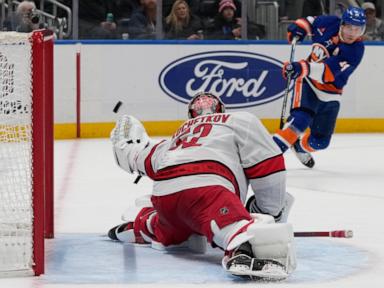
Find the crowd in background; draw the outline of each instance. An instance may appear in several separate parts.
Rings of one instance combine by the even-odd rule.
[[[241,15],[241,0],[204,1],[196,0],[162,0],[162,30],[164,39],[240,39]],[[118,38],[141,39],[156,39],[157,5],[157,0],[117,0],[113,1],[97,0],[81,0],[79,10],[79,36],[84,39],[101,38],[113,39]],[[248,36],[252,39],[260,39],[264,37],[265,33],[262,26],[249,20]],[[112,22],[116,25],[108,25],[106,17],[109,13],[113,15]]]
[[[185,39],[189,40],[208,39],[226,40],[237,39],[242,39],[242,25],[244,21],[241,14],[241,0],[162,0],[161,39]],[[159,18],[157,14],[157,0],[79,0],[78,23],[79,27],[78,34],[80,39],[159,39],[157,26]],[[36,29],[48,26],[37,13],[40,1],[23,0],[17,7],[14,12],[2,21],[3,30],[23,32],[29,32]],[[325,15],[329,13],[329,0],[275,0],[279,6],[279,22],[292,21],[300,17]],[[382,1],[365,1],[341,0],[336,2],[334,14],[341,15],[342,11],[350,5],[362,4],[367,16],[367,28],[364,36],[365,40],[384,40],[384,24],[380,17],[381,9],[380,5]],[[247,39],[266,39],[266,23],[258,23],[257,19],[252,19],[246,14],[246,31]],[[72,0],[59,0],[65,5],[72,7]]]

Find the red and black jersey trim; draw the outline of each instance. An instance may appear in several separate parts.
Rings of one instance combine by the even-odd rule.
[[[248,179],[254,179],[261,178],[283,171],[285,171],[285,165],[284,158],[282,154],[280,154],[273,157],[264,160],[250,167],[244,169],[244,171]]]
[[[165,140],[162,141],[153,146],[150,152],[147,156],[144,162],[145,170],[146,174],[149,178],[154,179],[155,175],[155,173],[152,164],[151,160],[154,153],[159,145],[165,141]]]
[[[239,185],[235,176],[231,169],[222,163],[216,161],[208,160],[200,160],[202,161],[191,162],[167,167],[156,172],[153,179],[156,181],[161,181],[168,180],[180,177],[196,175],[201,175],[208,174],[220,176],[231,182],[235,190],[236,195],[240,196],[240,190]]]

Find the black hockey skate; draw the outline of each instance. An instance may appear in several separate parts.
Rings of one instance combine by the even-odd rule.
[[[139,234],[135,236],[134,227],[134,222],[130,221],[116,226],[110,229],[108,233],[108,236],[111,240],[124,242],[128,243],[145,244],[149,244],[149,242],[145,241],[143,237]]]
[[[309,168],[313,168],[315,164],[315,162],[311,154],[302,149],[302,148],[298,139],[292,147],[292,151],[293,151],[295,155],[299,160],[302,164]]]
[[[253,258],[253,255],[251,245],[247,242],[241,245],[225,263],[225,267],[227,271],[233,275],[254,280],[277,281],[286,279],[288,276],[285,266],[279,262],[271,259],[261,259]]]
[[[121,241],[118,237],[117,235],[124,232],[124,231],[131,230],[133,231],[133,222],[128,222],[121,224],[114,227],[110,229],[108,233],[108,237],[112,240],[119,241]]]

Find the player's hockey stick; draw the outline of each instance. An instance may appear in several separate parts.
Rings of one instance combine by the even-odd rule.
[[[280,119],[280,129],[282,129],[284,125],[286,120],[285,117],[286,112],[286,108],[288,97],[291,81],[291,73],[288,73],[287,78],[287,83],[286,88],[284,92],[283,102],[281,114]],[[294,37],[292,40],[291,47],[290,58],[289,63],[292,63],[294,60],[294,56],[296,45],[298,38]]]
[[[323,237],[342,238],[352,238],[353,236],[353,231],[351,230],[336,230],[334,231],[323,231],[303,232],[294,232],[294,237]]]

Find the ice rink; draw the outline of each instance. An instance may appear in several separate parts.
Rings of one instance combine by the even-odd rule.
[[[115,165],[109,140],[68,140],[55,142],[55,219],[56,239],[46,241],[46,274],[38,277],[0,279],[0,288],[97,287],[196,287],[200,284],[206,287],[269,287],[273,286],[288,287],[352,287],[365,288],[384,287],[384,134],[336,134],[328,150],[315,154],[316,166],[311,170],[302,166],[290,152],[285,155],[288,174],[287,190],[297,198],[288,220],[293,223],[295,231],[308,231],[352,229],[354,233],[353,239],[321,238],[296,238],[298,268],[287,281],[275,283],[248,282],[227,275],[220,266],[221,250],[211,249],[204,255],[192,254],[188,251],[160,252],[146,247],[116,243],[108,240],[105,235],[109,228],[120,223],[122,213],[134,215],[138,208],[133,207],[135,199],[151,192],[151,182],[144,178],[137,185],[133,183],[135,177],[124,172]]]

